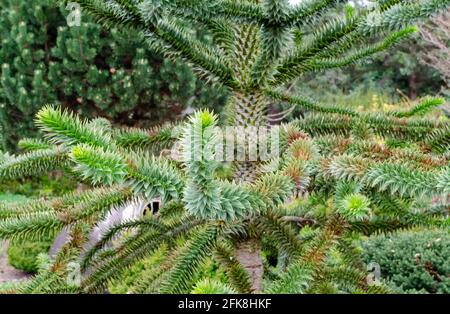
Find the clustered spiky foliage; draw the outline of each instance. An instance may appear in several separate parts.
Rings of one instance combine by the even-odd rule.
[[[76,175],[93,189],[56,199],[0,208],[0,238],[34,238],[65,231],[68,236],[49,264],[30,282],[18,288],[20,292],[102,292],[129,267],[164,248],[167,256],[154,267],[145,271],[129,292],[136,293],[176,293],[193,292],[248,293],[257,292],[286,293],[389,292],[383,285],[371,285],[365,279],[367,274],[353,242],[355,236],[420,226],[448,227],[448,200],[444,198],[450,193],[450,170],[449,166],[450,124],[419,117],[442,103],[441,99],[427,98],[410,110],[382,114],[364,113],[332,105],[321,104],[300,95],[293,96],[283,89],[284,84],[308,72],[347,65],[390,47],[414,31],[410,24],[448,6],[448,0],[412,1],[379,1],[375,8],[354,12],[349,10],[341,17],[327,22],[321,19],[322,12],[341,8],[339,1],[310,0],[292,8],[286,0],[242,1],[138,0],[77,0],[84,9],[105,24],[132,27],[141,30],[151,44],[171,58],[184,58],[203,75],[230,89],[229,121],[236,126],[264,126],[268,124],[267,108],[271,102],[278,101],[305,108],[310,112],[305,118],[281,125],[280,156],[270,161],[235,162],[233,176],[224,176],[222,169],[230,165],[217,161],[213,153],[220,139],[212,130],[219,125],[216,116],[208,111],[197,112],[186,123],[154,130],[123,129],[114,131],[105,120],[86,121],[65,111],[47,105],[37,115],[37,124],[44,134],[44,141],[26,140],[21,145],[31,151],[19,156],[3,155],[0,159],[0,178],[7,179],[25,175],[36,175],[58,168]],[[100,228],[100,240],[92,241],[92,228],[99,228],[112,211],[150,202],[156,197],[163,202],[159,212]],[[226,283],[201,277],[202,266],[212,258],[226,274]],[[193,39],[185,25],[201,26],[211,32],[213,45]],[[81,265],[82,278],[80,286],[67,280],[74,262]],[[170,155],[165,149],[175,142],[179,143]],[[227,136],[242,137],[239,132]]]

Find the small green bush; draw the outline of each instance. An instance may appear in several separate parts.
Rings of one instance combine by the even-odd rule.
[[[72,191],[77,188],[77,180],[70,176],[61,176],[57,178],[55,174],[38,177],[4,181],[0,183],[0,201],[14,202],[25,201],[27,197],[34,198],[46,198],[60,196]]]
[[[382,277],[390,281],[394,285],[401,289],[400,291],[411,293],[419,292],[424,293],[450,293],[450,232],[443,230],[431,230],[401,232],[394,235],[380,235],[371,237],[368,241],[363,244],[364,251],[363,256],[366,263],[375,262],[380,265]]]
[[[39,254],[44,253],[48,253],[54,239],[44,239],[40,241],[25,241],[23,240],[10,242],[8,249],[8,256],[9,264],[17,269],[19,269],[29,273],[34,273],[38,271],[38,267],[37,258]]]
[[[34,115],[44,104],[51,103],[70,108],[89,117],[104,117],[117,123],[133,126],[148,126],[177,117],[182,117],[184,108],[193,107],[212,107],[224,105],[227,95],[196,78],[194,73],[186,63],[170,61],[143,44],[143,39],[137,31],[128,30],[125,35],[116,29],[105,30],[102,26],[92,21],[87,14],[83,14],[81,26],[69,27],[66,19],[69,14],[65,4],[55,5],[53,0],[0,0],[0,32],[1,36],[0,55],[0,148],[15,150],[18,139],[37,135],[33,120]],[[198,37],[203,39],[206,35],[199,32]]]

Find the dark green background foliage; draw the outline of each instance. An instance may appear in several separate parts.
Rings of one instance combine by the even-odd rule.
[[[87,15],[82,15],[82,25],[78,27],[68,27],[66,19],[68,12],[63,5],[59,8],[55,7],[50,0],[0,0],[0,32],[1,36],[0,55],[1,64],[0,75],[0,125],[3,135],[0,139],[3,149],[12,148],[19,138],[32,135],[34,131],[33,118],[37,110],[47,103],[61,104],[86,115],[105,117],[124,124],[135,124],[137,120],[141,125],[152,124],[165,120],[177,118],[186,106],[210,107],[223,104],[225,98],[213,88],[205,86],[184,63],[167,61],[146,48],[137,33],[127,32],[126,36],[115,30],[107,31],[100,25],[91,22]]]
[[[450,235],[448,231],[444,230],[434,230],[415,232],[411,231],[399,233],[395,235],[381,235],[372,237],[363,245],[364,249],[364,259],[366,263],[375,262],[380,265],[382,277],[387,279],[406,292],[450,293]]]

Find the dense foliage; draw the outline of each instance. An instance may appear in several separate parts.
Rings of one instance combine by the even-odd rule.
[[[396,235],[380,235],[372,237],[364,244],[364,251],[363,258],[368,263],[375,261],[380,265],[382,277],[390,281],[407,292],[445,293],[446,294],[450,293],[450,266],[448,262],[450,259],[450,235],[448,230],[431,230],[433,231],[403,232]]]
[[[139,0],[77,0],[86,11],[104,24],[140,31],[150,45],[170,58],[185,60],[204,78],[223,86],[231,95],[227,108],[228,125],[242,127],[226,132],[237,141],[249,134],[250,144],[259,147],[251,127],[266,127],[276,119],[267,111],[270,103],[279,102],[308,110],[306,116],[270,129],[280,131],[280,154],[268,160],[222,162],[216,149],[222,140],[215,131],[221,123],[216,115],[207,110],[198,111],[187,121],[151,129],[115,129],[104,119],[84,119],[60,107],[46,106],[37,112],[36,121],[44,139],[21,141],[21,147],[28,151],[20,155],[3,154],[0,158],[0,179],[39,175],[57,169],[73,174],[93,188],[49,200],[33,201],[20,206],[0,206],[0,238],[31,239],[60,235],[60,247],[49,263],[32,281],[19,287],[17,291],[25,293],[61,293],[102,292],[137,263],[154,254],[165,255],[153,262],[129,288],[132,293],[226,292],[231,293],[385,293],[390,291],[383,283],[374,285],[366,280],[367,272],[354,241],[360,236],[420,226],[448,227],[448,195],[450,191],[450,122],[426,118],[426,114],[443,104],[443,99],[427,97],[407,108],[380,113],[362,112],[352,108],[320,103],[303,95],[291,95],[284,85],[309,73],[346,66],[389,48],[416,32],[413,23],[449,7],[449,0],[409,1],[378,1],[375,8],[345,11],[331,20],[321,13],[336,9],[337,1],[315,0],[292,6],[285,0],[243,1]],[[226,275],[226,281],[205,276],[204,264],[212,259]],[[210,33],[211,41],[198,40],[185,26],[189,24],[201,27]],[[130,210],[141,212],[130,220],[115,219],[116,215]],[[81,282],[66,280],[73,275],[74,264],[81,266]],[[267,132],[262,139],[275,140],[274,132]]]
[[[2,131],[0,147],[12,148],[21,137],[35,135],[33,118],[38,109],[48,103],[57,103],[90,116],[101,116],[122,124],[134,124],[137,120],[142,125],[156,123],[165,120],[180,117],[183,110],[189,107],[220,106],[226,100],[217,90],[204,85],[184,63],[167,61],[147,46],[137,32],[129,32],[125,35],[115,29],[107,31],[97,24],[91,22],[88,15],[83,15],[80,26],[69,27],[66,20],[69,13],[65,5],[57,6],[53,5],[51,0],[0,0],[0,33],[2,37],[0,48],[0,127]]]

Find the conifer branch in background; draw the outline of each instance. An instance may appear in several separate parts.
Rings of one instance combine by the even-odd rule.
[[[392,46],[415,31],[414,23],[448,8],[449,0],[403,1],[379,1],[374,9],[365,8],[346,15],[338,1],[320,0],[306,1],[293,8],[286,0],[239,1],[221,0],[204,1],[178,0],[76,0],[84,10],[105,25],[140,32],[151,46],[172,58],[185,60],[204,78],[219,84],[230,92],[227,120],[242,131],[225,135],[242,137],[253,128],[269,126],[268,106],[274,100],[307,109],[306,117],[280,125],[280,154],[268,160],[235,160],[229,163],[215,159],[216,148],[222,140],[214,131],[219,125],[219,118],[209,110],[199,110],[186,121],[150,129],[114,129],[104,120],[87,120],[58,107],[46,106],[36,114],[36,123],[44,135],[42,140],[23,140],[21,146],[29,152],[19,155],[1,154],[0,159],[0,179],[5,180],[62,169],[74,175],[90,187],[89,191],[25,205],[0,206],[0,239],[37,238],[67,230],[69,237],[48,266],[18,292],[28,293],[52,292],[61,293],[104,292],[110,282],[121,278],[126,270],[143,260],[164,252],[163,256],[134,283],[129,291],[143,293],[235,292],[244,293],[385,293],[390,291],[383,283],[376,287],[364,280],[364,265],[359,262],[352,243],[355,237],[417,226],[447,226],[446,211],[434,209],[448,206],[450,129],[449,122],[430,119],[425,115],[443,102],[438,98],[427,98],[408,110],[383,113],[368,113],[315,101],[300,95],[293,96],[282,86],[308,72],[345,66],[365,59]],[[158,212],[140,213],[132,219],[104,226],[104,222],[129,208],[140,210],[157,200],[161,205]],[[73,262],[82,264],[82,283],[77,286],[69,285],[65,279]],[[211,261],[226,274],[222,282],[204,277],[203,266]],[[211,34],[209,42],[199,41],[190,31],[200,24]],[[338,10],[339,18],[326,22],[323,12]],[[220,172],[231,168],[229,176]],[[176,143],[170,152],[164,149]],[[276,257],[271,259],[262,250]],[[438,198],[443,204],[433,204]]]

